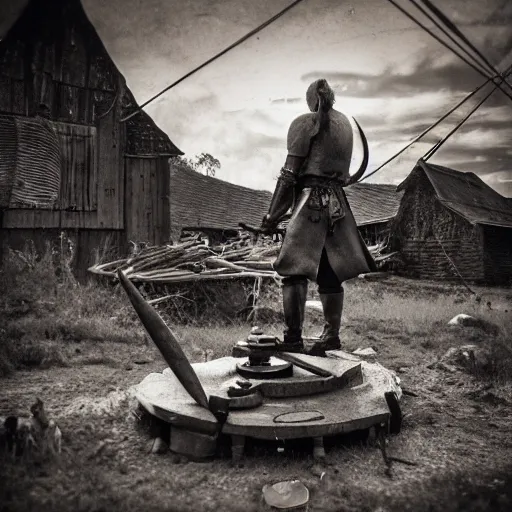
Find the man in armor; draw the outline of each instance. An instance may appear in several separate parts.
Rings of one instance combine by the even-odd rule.
[[[326,351],[341,348],[339,335],[344,297],[343,282],[362,273],[376,271],[375,263],[360,235],[344,192],[343,187],[356,182],[365,172],[368,161],[368,148],[366,139],[360,126],[356,123],[364,148],[364,156],[361,168],[351,177],[349,171],[353,146],[353,135],[351,122],[345,115],[333,108],[334,93],[324,78],[312,83],[307,90],[306,99],[311,112],[298,117],[291,123],[287,138],[288,156],[279,176],[268,213],[262,221],[262,231],[272,232],[291,208],[292,213],[279,254],[273,266],[277,273],[283,277],[282,294],[285,326],[283,342],[279,344],[279,350],[300,352],[304,350],[302,335],[308,279],[316,282],[322,305],[325,322],[323,333],[308,353],[314,355],[324,355]]]

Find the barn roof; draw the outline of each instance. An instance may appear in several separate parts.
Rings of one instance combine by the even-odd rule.
[[[178,164],[171,164],[171,223],[182,228],[197,228],[226,229],[237,228],[239,221],[259,226],[263,217],[267,212],[272,196],[271,192],[252,189],[232,184],[213,177],[209,177],[183,167]],[[349,201],[358,226],[388,221],[396,215],[403,192],[397,192],[395,185],[369,184],[358,183],[345,189]]]
[[[476,174],[469,172],[462,172],[445,167],[428,163],[420,160],[411,174],[399,186],[399,190],[405,189],[411,177],[418,172],[424,172],[432,185],[438,199],[443,205],[462,217],[472,224],[478,224],[505,227],[512,227],[512,201],[498,193],[479,178]]]
[[[344,189],[346,194],[357,224],[359,226],[389,221],[397,214],[403,192],[398,192],[396,185],[386,184],[357,183]]]
[[[206,176],[175,163],[171,164],[170,195],[171,225],[183,228],[237,229],[239,222],[259,226],[269,206],[272,196],[271,192],[252,189],[229,183],[213,177]]]
[[[42,42],[52,43],[65,40],[69,32],[77,29],[86,36],[89,52],[93,52],[100,65],[114,71],[114,85],[108,76],[99,77],[92,73],[80,73],[63,69],[74,67],[80,70],[83,63],[78,61],[82,56],[66,56],[68,66],[52,66],[51,59],[45,62],[45,73],[49,74],[56,82],[78,87],[80,89],[92,89],[97,94],[117,96],[120,82],[124,82],[124,78],[108,53],[99,35],[87,15],[80,0],[30,0],[21,13],[0,41],[0,65],[11,73],[15,72],[20,79],[26,78],[23,70],[24,64],[21,60],[23,45],[32,40],[36,46]],[[183,154],[146,112],[142,111],[127,122],[127,144],[126,151],[130,154],[144,155],[155,154],[174,156]],[[124,93],[121,99],[121,117],[131,113],[138,107],[132,92],[124,86]],[[87,124],[89,120],[80,120]]]

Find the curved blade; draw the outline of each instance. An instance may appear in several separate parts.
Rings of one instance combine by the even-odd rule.
[[[195,372],[174,335],[154,308],[146,302],[134,285],[124,274],[120,269],[117,274],[121,284],[128,296],[144,327],[164,358],[166,362],[189,394],[198,404],[208,409],[208,400],[205,392]]]

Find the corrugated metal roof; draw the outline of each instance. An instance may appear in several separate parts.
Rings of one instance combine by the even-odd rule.
[[[458,171],[449,168],[420,161],[411,175],[415,172],[424,172],[433,186],[437,197],[441,203],[473,224],[481,224],[505,227],[512,227],[512,201],[498,193],[484,182],[475,173]],[[406,179],[398,188],[403,189],[408,179]]]
[[[226,182],[216,178],[203,175],[198,172],[184,168],[182,166],[171,163],[170,195],[171,211],[171,225],[183,228],[238,229],[239,222],[259,226],[263,217],[267,212],[272,196],[272,192],[251,189]]]
[[[344,189],[358,226],[388,221],[397,214],[403,192],[398,192],[396,185],[385,184],[357,183]]]

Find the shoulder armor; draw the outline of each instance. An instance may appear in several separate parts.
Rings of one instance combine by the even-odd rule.
[[[289,127],[287,139],[287,146],[288,154],[294,156],[304,157],[308,155],[310,146],[311,138],[316,135],[317,127],[314,113],[306,113],[294,119]]]

